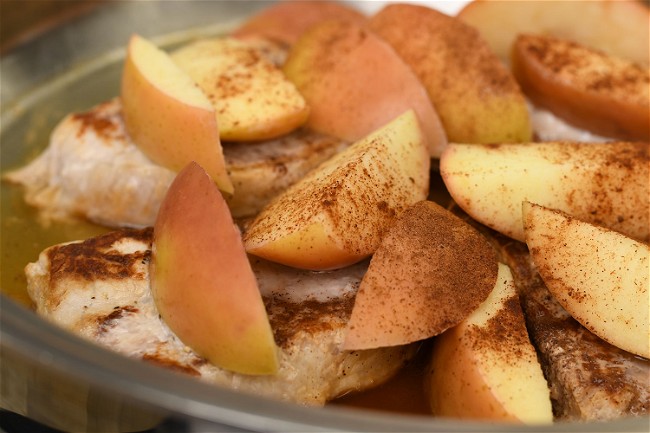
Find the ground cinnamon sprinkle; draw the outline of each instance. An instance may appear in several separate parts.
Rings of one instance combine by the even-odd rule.
[[[112,119],[104,117],[98,114],[102,110],[91,110],[81,113],[76,113],[72,114],[72,119],[79,122],[83,125],[77,130],[77,136],[79,137],[86,133],[90,129],[101,138],[107,139],[112,137],[117,130],[116,124]]]
[[[477,352],[488,352],[498,354],[503,354],[502,358],[505,362],[513,364],[519,363],[524,355],[522,348],[526,347],[530,341],[526,329],[523,312],[517,295],[516,294],[505,301],[504,308],[499,309],[497,314],[490,318],[484,326],[472,326],[469,332],[475,336],[466,340],[473,342],[473,349]],[[511,323],[521,322],[519,326],[511,326]]]
[[[631,100],[646,101],[650,82],[650,74],[639,65],[616,58],[597,50],[580,45],[572,41],[560,39],[548,36],[532,35],[519,35],[516,44],[528,53],[534,61],[538,63],[538,67],[544,68],[560,75],[561,79],[585,90],[597,91],[601,93],[616,95],[624,95]]]
[[[357,328],[369,326],[381,331],[375,335],[398,333],[407,337],[412,341],[436,335],[460,323],[485,300],[495,285],[498,269],[496,252],[483,236],[465,222],[440,206],[430,201],[421,201],[405,210],[389,230],[372,259],[359,291],[353,317],[380,317],[372,325],[358,320],[355,324]]]

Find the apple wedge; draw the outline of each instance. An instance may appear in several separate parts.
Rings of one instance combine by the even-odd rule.
[[[332,19],[341,19],[359,24],[363,24],[367,18],[362,13],[339,2],[329,1],[281,1],[263,10],[247,20],[231,34],[237,38],[263,37],[290,46],[294,44],[304,32],[318,23]]]
[[[162,319],[185,344],[217,366],[232,371],[247,374],[273,374],[278,368],[277,351],[267,313],[237,227],[234,223],[224,199],[205,171],[197,163],[191,163],[180,172],[172,183],[162,203],[155,223],[150,270],[152,295]]]
[[[509,61],[512,45],[518,34],[526,33],[531,34],[550,35],[574,41],[647,66],[649,62],[650,49],[649,40],[649,9],[643,2],[636,0],[548,1],[527,0],[503,1],[475,0],[467,4],[458,14],[458,18],[478,29],[483,36],[502,60]]]
[[[428,192],[430,159],[417,117],[410,109],[389,123],[336,155],[315,169],[267,205],[253,221],[244,234],[244,243],[248,253],[276,262],[299,268],[322,270],[344,267],[368,257],[376,250],[385,231],[396,216],[409,206],[426,198]]]
[[[536,351],[529,338],[525,321],[510,269],[500,262],[496,284],[489,296],[470,316],[458,325],[434,339],[427,388],[431,408],[434,415],[460,418],[531,424],[543,424],[552,423],[553,417],[549,388],[537,358]]]
[[[516,38],[512,54],[512,70],[525,93],[535,104],[552,112],[574,126],[605,136],[622,139],[650,141],[650,73],[648,69],[626,60],[614,57],[572,42],[552,37],[525,34]]]
[[[525,99],[514,78],[476,30],[457,19],[427,7],[413,4],[390,4],[369,19],[369,28],[390,44],[401,58],[411,67],[426,89],[441,120],[449,141],[467,143],[524,142],[531,140],[531,125]]]
[[[232,193],[233,187],[226,170],[214,109],[207,98],[196,86],[190,77],[178,68],[165,52],[159,49],[149,41],[137,35],[133,35],[129,42],[122,76],[121,89],[122,113],[127,133],[142,152],[154,162],[177,172],[192,161],[196,161],[204,167],[222,191]]]
[[[274,138],[285,134],[302,125],[308,118],[309,108],[298,91],[277,66],[261,52],[260,44],[227,37],[198,40],[176,50],[170,54],[171,59],[194,80],[207,96],[215,109],[219,125],[221,139],[231,141],[254,141]]]
[[[614,231],[582,221],[565,213],[525,201],[523,205],[523,217],[526,239],[533,262],[549,290],[562,306],[579,322],[593,333],[609,343],[627,351],[650,359],[650,249],[648,244],[639,242]]]
[[[315,130],[353,142],[359,140],[412,107],[417,114],[428,144],[431,156],[438,158],[446,144],[445,132],[425,89],[416,76],[387,43],[359,25],[349,21],[333,20],[315,26],[305,33],[292,48],[283,69],[288,78],[294,83],[306,100],[311,109],[308,126]]]
[[[649,144],[618,142],[593,144],[589,143],[551,142],[519,144],[486,145],[450,144],[440,160],[440,173],[451,196],[460,207],[475,219],[501,233],[520,241],[525,240],[521,216],[521,203],[526,200],[565,211],[585,220],[609,227],[643,241],[650,239],[650,167]]]
[[[472,313],[487,297],[495,286],[498,269],[496,252],[484,237],[468,224],[434,202],[421,201],[406,209],[389,229],[372,258],[368,270],[362,279],[349,322],[343,347],[347,350],[359,350],[407,344],[437,335],[459,323]]]

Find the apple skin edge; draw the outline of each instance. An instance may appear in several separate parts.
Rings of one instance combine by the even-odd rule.
[[[177,175],[161,205],[155,225],[150,268],[152,294],[162,319],[185,344],[219,367],[244,374],[273,374],[278,368],[277,350],[269,321],[256,280],[245,252],[238,227],[234,223],[224,199],[206,171],[193,161]]]
[[[205,95],[196,88],[191,78],[178,68],[166,53],[147,40],[137,35],[133,35],[129,42],[122,75],[121,90],[122,113],[127,133],[140,150],[155,163],[177,172],[193,160],[198,161],[212,177],[222,191],[231,194],[234,189],[226,169],[219,135],[219,131],[214,109]]]

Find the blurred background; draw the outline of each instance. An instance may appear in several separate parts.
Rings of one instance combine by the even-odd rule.
[[[111,0],[0,0],[0,54],[4,53],[13,47],[51,28],[88,12],[99,5]]]

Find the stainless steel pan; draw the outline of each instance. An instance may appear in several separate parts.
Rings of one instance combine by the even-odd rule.
[[[242,394],[208,385],[178,374],[123,357],[82,340],[44,321],[12,298],[3,294],[0,299],[0,406],[54,427],[70,431],[135,431],[153,428],[158,431],[267,431],[271,432],[308,431],[502,431],[647,431],[647,419],[626,419],[611,423],[580,425],[557,425],[541,428],[462,422],[423,416],[405,416],[342,407],[306,408]],[[105,2],[89,14],[79,17],[5,53],[0,61],[2,115],[1,122],[1,165],[3,170],[25,163],[27,157],[44,147],[50,130],[67,112],[84,109],[118,94],[120,68],[128,35],[135,31],[162,44],[172,44],[198,34],[221,32],[252,12],[266,6],[265,2],[235,1],[128,1],[124,2]],[[2,235],[5,240],[10,230],[31,230],[35,223],[13,208],[20,207],[18,194],[4,184]],[[3,258],[12,257],[12,245],[3,240]],[[3,260],[3,282],[9,277]],[[378,7],[379,3],[364,3],[362,7]]]

